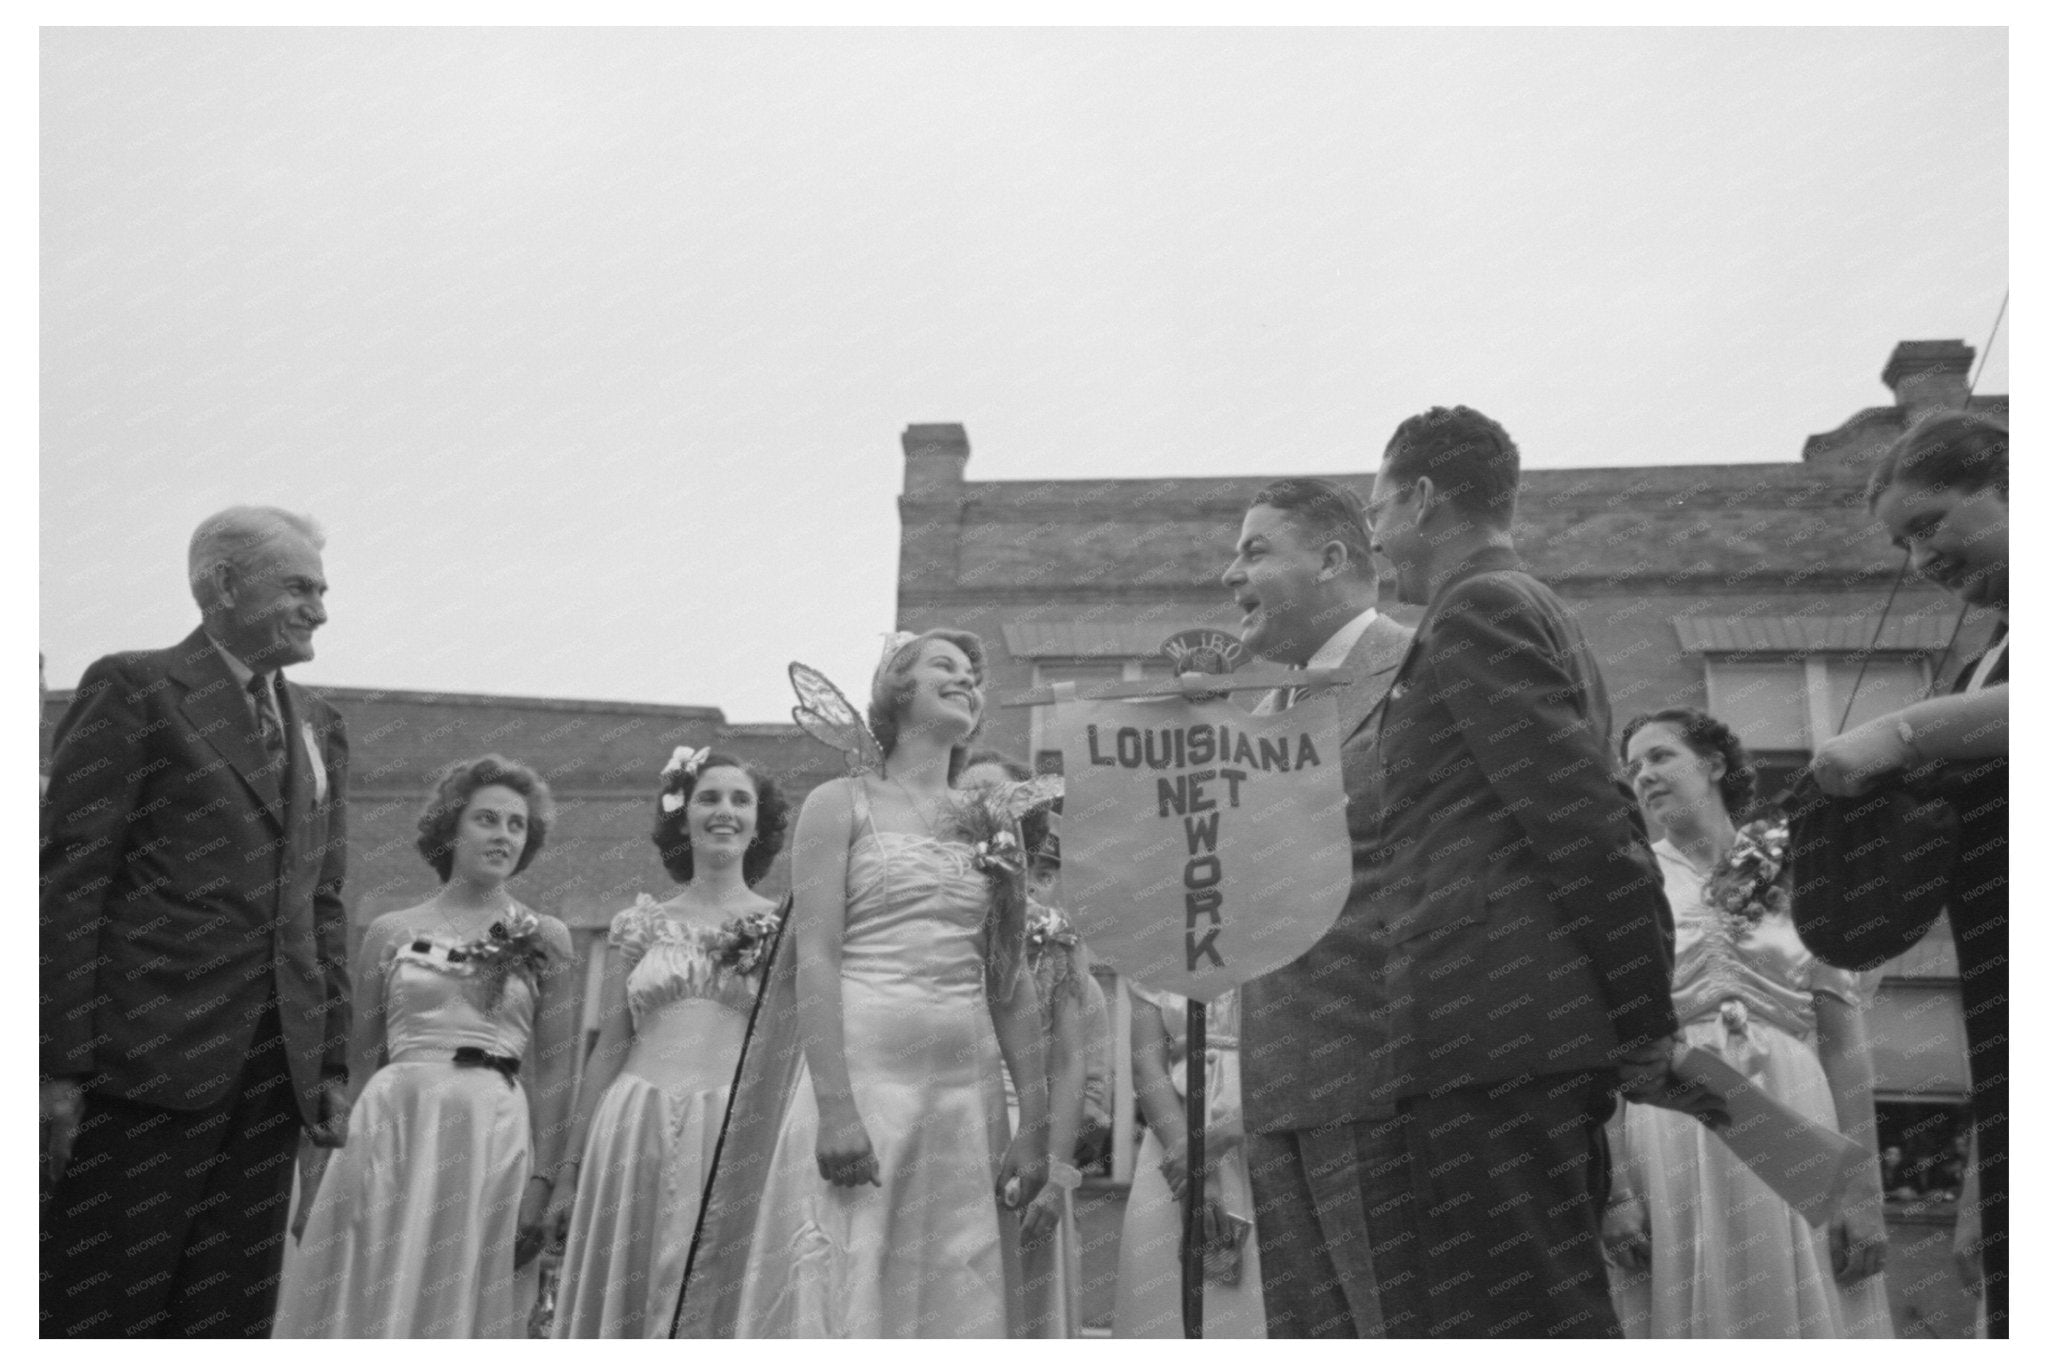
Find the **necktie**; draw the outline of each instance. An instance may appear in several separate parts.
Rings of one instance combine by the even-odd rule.
[[[259,722],[261,741],[269,762],[281,770],[286,760],[287,750],[282,722],[276,708],[275,698],[267,674],[256,674],[248,681],[247,688],[255,704]]]

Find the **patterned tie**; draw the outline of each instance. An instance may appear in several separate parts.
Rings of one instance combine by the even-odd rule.
[[[256,674],[248,681],[247,688],[255,704],[259,721],[261,742],[271,765],[282,771],[287,757],[287,748],[281,718],[278,713],[269,674]]]

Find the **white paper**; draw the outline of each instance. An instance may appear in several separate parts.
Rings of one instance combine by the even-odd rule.
[[[1709,1049],[1680,1045],[1675,1052],[1673,1070],[1680,1078],[1697,1082],[1722,1099],[1729,1116],[1727,1125],[1711,1130],[1746,1166],[1816,1228],[1825,1227],[1836,1214],[1854,1171],[1873,1154],[1852,1139],[1792,1110],[1761,1089],[1719,1055]]]

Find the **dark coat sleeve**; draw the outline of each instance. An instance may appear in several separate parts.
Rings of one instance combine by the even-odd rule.
[[[1672,922],[1659,871],[1608,756],[1608,716],[1595,698],[1597,679],[1581,676],[1579,652],[1545,605],[1507,575],[1481,575],[1452,588],[1437,612],[1427,664],[1432,688],[1456,716],[1461,734],[1506,813],[1514,819],[1545,881],[1561,927],[1592,963],[1621,1051],[1677,1032],[1671,997]]]
[[[91,1075],[96,1069],[93,1017],[98,1000],[97,974],[107,896],[123,865],[133,814],[147,774],[146,694],[117,655],[98,659],[86,672],[55,734],[50,781],[41,809],[40,892],[40,1068],[43,1077]]]
[[[347,791],[349,752],[345,726],[339,714],[326,707],[324,716],[323,753],[329,784],[329,807],[326,836],[318,880],[314,886],[313,905],[317,949],[327,988],[328,1003],[321,1066],[322,1075],[346,1083],[352,1022],[351,985],[348,957],[348,920],[342,896],[347,862]]]

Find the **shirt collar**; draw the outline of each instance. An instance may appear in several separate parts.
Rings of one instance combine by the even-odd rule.
[[[1311,669],[1335,668],[1342,664],[1365,631],[1378,616],[1377,608],[1368,608],[1333,633],[1311,657],[1305,667]]]
[[[247,664],[208,632],[207,638],[226,663],[238,686],[246,692],[252,678],[259,676]],[[264,675],[267,688],[274,690],[280,678],[274,671]]]

